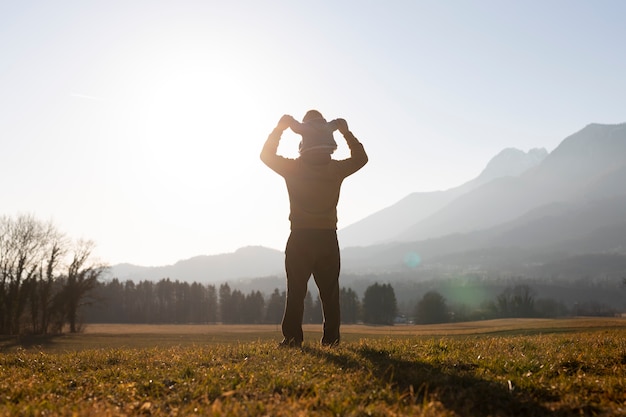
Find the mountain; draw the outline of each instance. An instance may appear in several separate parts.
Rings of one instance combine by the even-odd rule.
[[[547,156],[545,160],[529,178],[537,182],[543,182],[544,187],[551,189],[558,187],[571,193],[577,193],[581,186],[593,182],[599,177],[621,168],[626,161],[626,123],[614,125],[590,124],[580,131],[568,137],[552,152]]]
[[[518,177],[505,177],[497,178],[461,196],[427,218],[418,220],[394,237],[393,241],[413,241],[439,237],[454,233],[466,233],[491,227],[514,219],[537,207],[556,202],[566,202],[587,197],[596,187],[603,188],[606,196],[619,194],[622,187],[616,188],[616,175],[626,164],[626,124],[614,125],[604,125],[592,124],[567,138],[535,168],[526,171]]]
[[[357,246],[366,246],[391,240],[405,231],[407,227],[431,216],[459,197],[495,179],[512,176],[516,177],[539,165],[548,154],[545,149],[532,149],[527,153],[514,148],[506,148],[490,160],[485,168],[478,177],[461,185],[445,191],[425,192],[414,192],[396,203],[338,231],[338,236],[342,247]]]
[[[435,265],[459,266],[475,268],[506,268],[552,261],[588,254],[612,253],[626,256],[626,188],[622,185],[626,174],[626,125],[598,125],[594,124],[567,138],[536,167],[517,177],[498,178],[459,197],[434,215],[408,228],[402,239],[383,245],[375,245],[364,248],[346,248],[343,252],[344,268],[365,271],[397,270],[406,266],[406,256],[418,256],[425,268]]]
[[[470,268],[484,270],[520,268],[528,264],[535,264],[587,254],[609,253],[626,255],[626,193],[607,199],[549,204],[533,210],[514,220],[483,230],[466,233],[453,234],[438,238],[412,242],[397,242],[363,248],[354,247],[343,249],[342,260],[344,269],[356,272],[389,271],[407,269],[407,255],[417,255],[423,267],[430,268],[442,266]]]
[[[546,148],[535,148],[530,150],[526,153],[518,149],[512,148],[506,148],[489,161],[486,167],[474,181],[478,185],[483,184],[494,179],[507,176],[512,176],[517,177],[542,163],[542,162],[548,155]]]
[[[203,255],[180,261],[172,265],[151,267],[136,266],[129,264],[121,264],[113,266],[108,272],[106,278],[117,278],[122,281],[158,280],[166,278],[183,281],[207,283],[221,283],[227,281],[283,274],[284,264],[284,257],[281,251],[258,246],[248,246],[237,250],[233,253],[214,255]]]

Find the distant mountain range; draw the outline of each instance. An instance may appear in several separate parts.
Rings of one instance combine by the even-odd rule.
[[[112,267],[106,276],[123,280],[152,280],[156,281],[167,278],[174,280],[209,283],[220,283],[237,279],[259,277],[282,274],[284,262],[283,253],[276,250],[259,246],[250,246],[239,249],[233,253],[213,255],[202,255],[179,261],[172,265],[148,267],[129,264],[119,264]]]
[[[526,153],[520,150],[512,148],[507,148],[494,157],[478,177],[459,186],[445,191],[425,192],[416,192],[409,195],[397,203],[343,229],[338,232],[340,242],[343,247],[354,246],[368,246],[374,244],[400,240],[400,241],[411,240],[410,236],[410,228],[434,215],[460,197],[496,179],[510,177],[516,177],[539,165],[549,153],[544,149],[533,149]],[[407,233],[409,236],[403,237]]]
[[[345,273],[368,273],[374,271],[405,271],[410,267],[433,268],[455,267],[510,270],[517,267],[540,274],[542,265],[554,274],[558,265],[567,265],[566,259],[581,259],[585,255],[610,254],[626,258],[626,124],[612,125],[592,124],[563,140],[549,155],[545,149],[533,149],[526,153],[516,149],[505,149],[493,158],[478,177],[462,185],[445,191],[411,194],[389,207],[373,214],[339,231],[342,247],[342,268]],[[110,275],[123,279],[154,279],[168,278],[190,281],[215,282],[283,274],[283,252],[260,247],[247,247],[230,254],[196,257],[168,266],[147,268],[124,264],[112,267]]]

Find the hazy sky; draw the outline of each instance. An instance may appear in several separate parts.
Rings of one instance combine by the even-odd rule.
[[[434,1],[138,1],[19,1],[0,2],[0,215],[32,214],[42,221],[51,220],[71,237],[95,240],[100,259],[111,264],[127,262],[143,265],[163,265],[198,255],[231,252],[245,245],[262,245],[282,250],[289,232],[287,195],[283,179],[263,165],[258,157],[264,141],[282,114],[289,113],[300,119],[307,109],[318,109],[329,119],[344,117],[369,154],[370,163],[344,182],[339,209],[339,227],[344,227],[394,203],[414,191],[445,190],[478,176],[490,158],[506,147],[554,149],[565,137],[592,123],[626,122],[626,56],[624,52],[626,1]],[[279,151],[295,158],[299,137],[287,131]],[[340,147],[335,157],[348,156],[340,134],[335,135]]]

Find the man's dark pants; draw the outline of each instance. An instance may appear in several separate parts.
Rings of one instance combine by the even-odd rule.
[[[339,342],[340,337],[339,332],[340,322],[339,287],[340,255],[336,230],[326,230],[303,229],[301,230],[292,230],[286,246],[285,255],[285,263],[287,279],[287,300],[282,325],[282,330],[285,341],[295,344],[301,344],[303,340],[302,324],[304,308],[304,301],[310,276],[313,276],[319,291],[323,310],[324,320],[322,344],[334,344]]]

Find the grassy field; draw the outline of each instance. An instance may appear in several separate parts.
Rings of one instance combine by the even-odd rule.
[[[306,337],[304,349],[277,349],[281,329],[276,326],[198,326],[90,325],[83,334],[44,338],[0,339],[0,415],[77,415],[123,415],[342,416],[596,416],[626,416],[626,319],[579,319],[561,320],[502,320],[429,326],[343,326],[342,344],[334,348],[323,348],[318,345],[320,326],[305,326]]]

